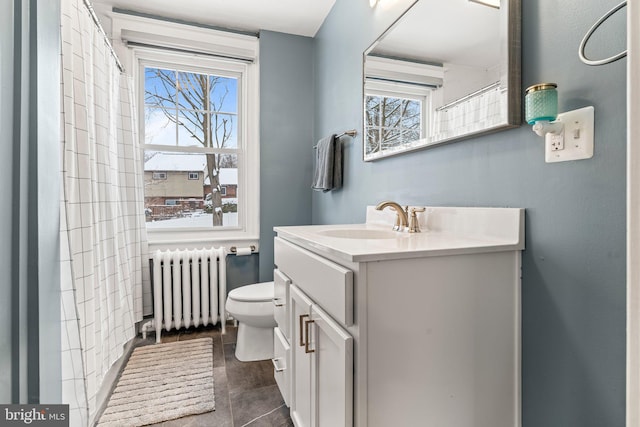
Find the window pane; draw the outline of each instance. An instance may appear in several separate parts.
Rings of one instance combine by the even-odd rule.
[[[205,110],[207,104],[206,99],[207,93],[207,75],[184,72],[178,72],[178,83],[177,81],[178,100],[179,108],[191,110]]]
[[[163,69],[145,67],[145,104],[149,106],[175,108],[176,93],[175,86],[176,78],[175,71]]]
[[[235,115],[225,114],[217,114],[213,113],[211,117],[212,137],[213,148],[237,148],[238,146],[237,139],[238,141],[237,118]]]
[[[421,120],[421,104],[419,101],[411,100],[404,100],[404,109],[402,121],[401,126],[406,129],[419,129]]]
[[[404,138],[404,142],[407,143],[414,141],[415,141],[421,138],[420,130],[416,130],[409,130],[405,131]]]
[[[402,110],[401,100],[396,98],[384,98],[381,107],[382,121],[382,126],[391,127],[399,126],[401,118]]]
[[[238,79],[211,75],[210,78],[210,110],[215,112],[238,113]]]
[[[381,143],[381,149],[384,150],[396,147],[402,144],[403,141],[402,136],[402,131],[394,128],[386,129],[382,131],[383,136]]]
[[[366,154],[370,154],[378,152],[380,149],[380,131],[377,129],[367,129],[366,142]]]
[[[380,123],[380,110],[381,98],[376,96],[367,96],[365,109],[366,115],[366,126],[378,126]]]
[[[208,117],[206,113],[190,111],[185,111],[181,110],[178,114],[178,138],[177,145],[184,147],[194,146],[201,147],[211,146],[209,144],[205,144],[204,130],[208,125],[206,121]]]
[[[175,111],[164,108],[154,108],[146,106],[145,109],[145,144],[176,145],[176,136]]]
[[[231,226],[238,226],[238,156],[234,154],[221,154],[215,156],[215,164],[217,168],[210,176],[208,172],[205,173],[204,185],[205,191],[205,211],[211,214],[214,218],[218,218],[222,217],[222,225],[226,227]]]
[[[215,226],[226,227],[238,225],[237,201],[238,193],[238,180],[237,155],[223,154],[178,153],[150,151],[146,150],[144,154],[145,164],[144,170],[145,194],[145,213],[148,229],[187,228],[209,228]],[[160,172],[166,174],[165,179],[157,179]],[[222,186],[226,187],[226,194],[222,194]]]

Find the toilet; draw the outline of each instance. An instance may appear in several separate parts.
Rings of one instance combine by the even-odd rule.
[[[273,358],[273,342],[275,322],[273,301],[274,293],[274,282],[264,282],[239,287],[229,292],[226,302],[226,310],[238,323],[235,356],[239,361],[251,361],[264,360]]]

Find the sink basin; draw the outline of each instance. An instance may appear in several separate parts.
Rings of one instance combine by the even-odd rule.
[[[329,229],[327,230],[319,231],[318,234],[329,237],[349,239],[393,239],[404,236],[402,235],[404,234],[390,230],[360,229]]]

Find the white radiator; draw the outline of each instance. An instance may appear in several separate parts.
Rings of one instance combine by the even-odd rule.
[[[225,333],[226,314],[225,310],[226,290],[226,249],[222,247],[217,249],[213,248],[208,249],[194,250],[156,251],[153,259],[154,305],[154,323],[156,334],[156,343],[160,342],[162,326],[166,330],[194,327],[204,325],[215,324],[220,320],[222,327],[222,333]]]

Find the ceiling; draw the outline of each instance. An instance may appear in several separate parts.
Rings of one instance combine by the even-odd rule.
[[[316,34],[336,0],[183,0],[179,1],[171,0],[91,0],[94,5],[108,8],[115,7],[171,18],[232,29],[254,32],[261,30],[267,30],[312,37]]]
[[[501,52],[501,17],[500,10],[464,0],[419,0],[377,43],[373,52],[379,54],[437,63],[445,63],[449,62],[479,67],[489,68],[499,63]]]

